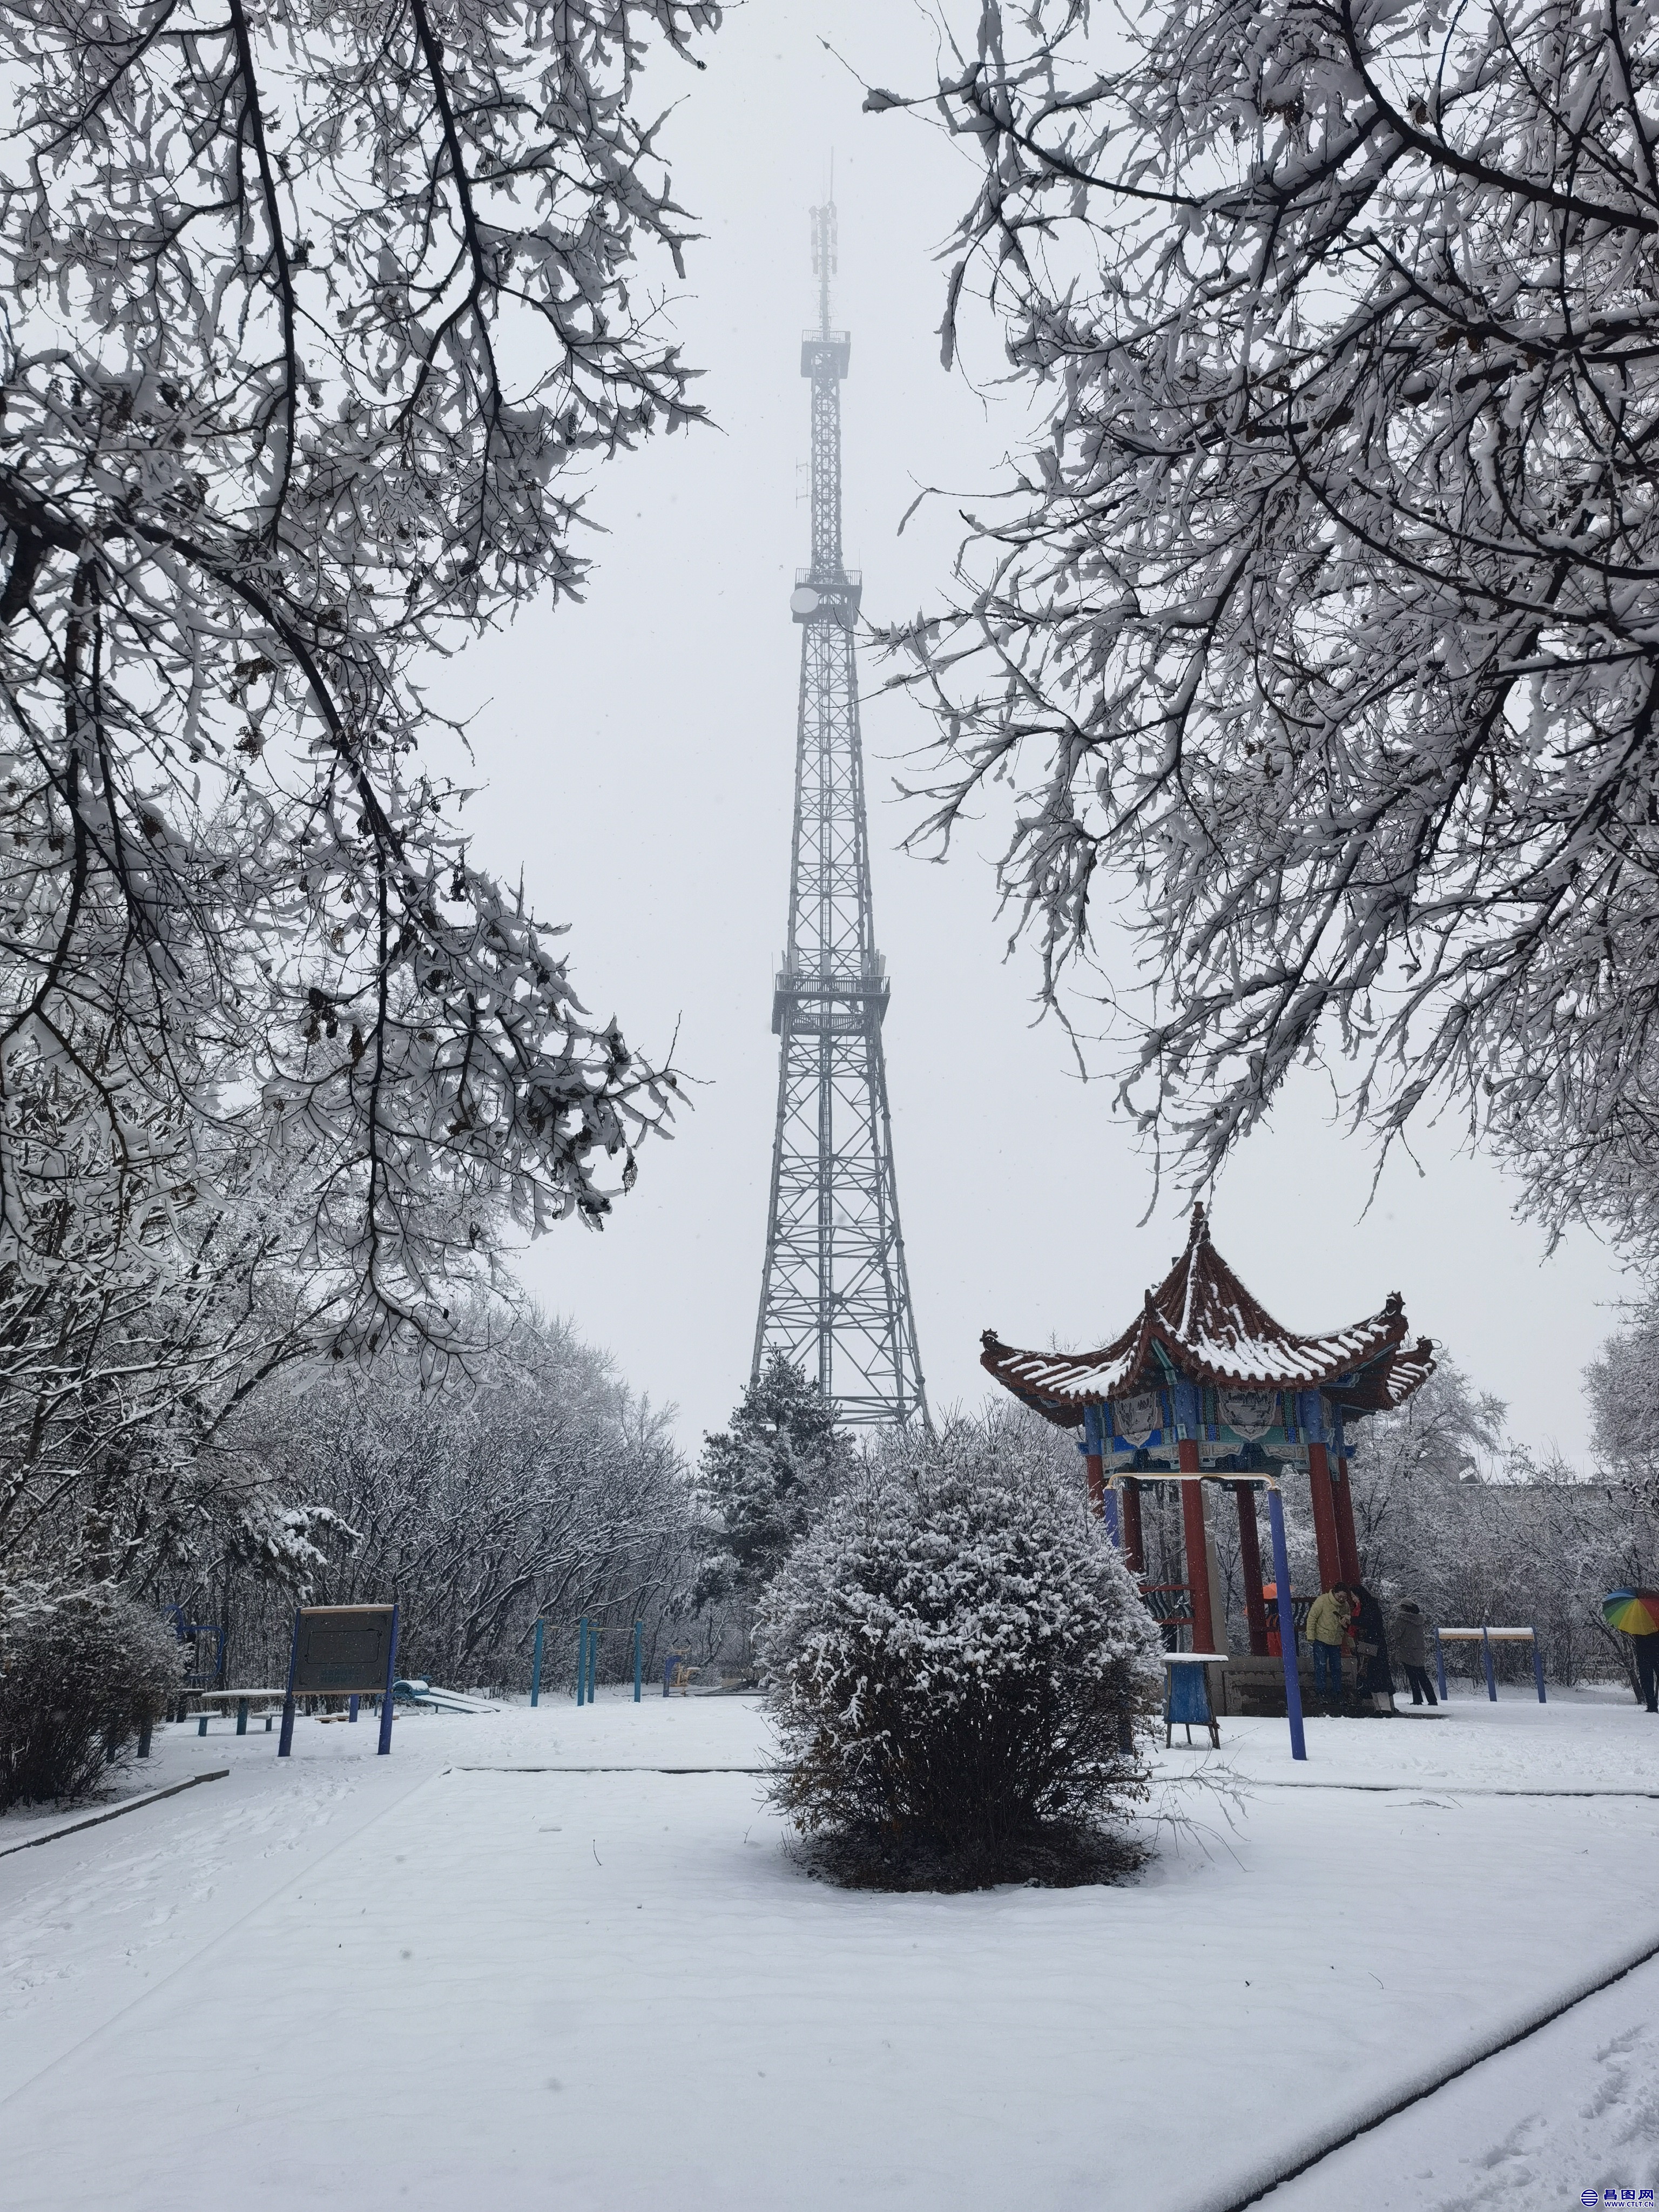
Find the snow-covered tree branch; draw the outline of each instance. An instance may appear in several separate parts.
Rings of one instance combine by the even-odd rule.
[[[689,1490],[665,1412],[632,1395],[604,1355],[582,1344],[567,1327],[526,1313],[510,1327],[469,1316],[470,1334],[498,1340],[477,1375],[431,1389],[397,1364],[294,1365],[245,1418],[225,1425],[222,1449],[262,1470],[270,1488],[322,1506],[349,1537],[316,1553],[305,1577],[312,1602],[352,1603],[397,1592],[403,1608],[404,1665],[449,1682],[525,1680],[536,1617],[554,1626],[550,1665],[562,1672],[570,1652],[558,1630],[581,1613],[651,1625],[688,1597],[693,1563]],[[203,1559],[198,1577],[179,1576],[173,1589],[192,1589],[193,1617],[223,1620],[242,1664],[275,1665],[287,1630],[287,1611],[269,1595],[273,1576],[248,1572],[244,1560]]]
[[[0,54],[18,109],[0,161],[0,1267],[16,1302],[67,1271],[75,1295],[123,1294],[207,1238],[259,1246],[277,1220],[339,1346],[443,1329],[447,1279],[478,1267],[504,1214],[533,1231],[570,1214],[596,1223],[673,1088],[580,1005],[546,926],[467,857],[453,788],[421,768],[417,663],[530,598],[577,590],[581,492],[592,464],[694,415],[685,368],[658,321],[650,264],[678,269],[684,231],[641,104],[646,72],[677,64],[718,14],[699,0],[23,0],[0,21]]]
[[[945,338],[976,290],[1003,320],[1014,371],[1048,396],[1048,436],[968,531],[955,603],[898,635],[941,716],[945,762],[933,784],[932,827],[941,837],[996,782],[1016,794],[1002,886],[1042,946],[1049,999],[1111,905],[1139,934],[1147,981],[1130,1102],[1201,1181],[1258,1120],[1298,1060],[1347,1056],[1355,1115],[1388,1137],[1430,1100],[1451,1098],[1529,1170],[1530,1206],[1553,1230],[1582,1212],[1651,1250],[1659,1245],[1654,1099],[1658,1076],[1659,520],[1653,453],[1659,421],[1659,21],[1627,0],[1502,0],[1475,10],[1383,0],[1164,0],[1125,26],[1077,0],[1040,0],[1016,20],[988,4],[936,109],[983,157],[983,183],[959,234]]]

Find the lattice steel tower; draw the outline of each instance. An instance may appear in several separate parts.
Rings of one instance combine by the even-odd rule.
[[[813,270],[818,280],[819,327],[803,335],[800,367],[811,383],[811,567],[798,572],[790,608],[802,634],[788,942],[775,985],[772,1029],[781,1038],[780,1077],[765,1263],[753,1362],[757,1377],[769,1353],[779,1349],[817,1379],[846,1424],[902,1423],[927,1417],[897,1207],[883,1037],[890,988],[874,939],[854,637],[861,577],[842,565],[839,384],[848,370],[850,337],[830,327],[830,282],[837,258],[834,204],[812,210]]]

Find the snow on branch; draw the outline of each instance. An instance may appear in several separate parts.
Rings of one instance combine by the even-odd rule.
[[[939,92],[938,112],[983,155],[983,181],[955,241],[945,341],[975,292],[1001,320],[1013,369],[1049,395],[1048,428],[987,519],[970,519],[954,602],[892,635],[941,720],[930,822],[939,836],[998,781],[1017,795],[1001,886],[1043,951],[1045,996],[1097,942],[1103,900],[1127,916],[1145,962],[1139,1049],[1123,1093],[1146,1131],[1173,1138],[1199,1182],[1261,1117],[1291,1066],[1329,1055],[1353,1065],[1352,1110],[1387,1139],[1428,1101],[1451,1099],[1529,1170],[1530,1206],[1552,1230],[1587,1213],[1650,1252],[1659,1245],[1652,1100],[1659,1085],[1659,21],[1651,4],[1506,0],[1475,10],[1386,0],[1180,0],[1109,32],[1081,0],[1038,0],[1018,24],[991,5]]]
[[[698,414],[651,274],[678,271],[687,233],[641,104],[647,76],[678,64],[719,12],[673,0],[21,0],[0,19],[0,53],[17,110],[0,155],[0,1272],[21,1291],[66,1266],[143,1268],[159,1242],[224,1237],[228,1174],[239,1237],[282,1218],[342,1346],[442,1328],[447,1277],[475,1268],[505,1214],[533,1231],[568,1216],[599,1224],[675,1088],[581,1005],[550,929],[467,858],[452,787],[421,769],[416,655],[450,647],[538,592],[556,600],[580,589],[581,496],[594,465]]]

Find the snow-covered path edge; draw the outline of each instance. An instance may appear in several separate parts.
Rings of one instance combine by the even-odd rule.
[[[228,1768],[197,1775],[129,1799],[111,1807],[0,1848],[0,1859],[21,1851],[38,1848],[154,1805],[209,1782],[228,1778]]]
[[[1552,1996],[1518,2011],[1510,2021],[1469,2039],[1459,2053],[1420,2068],[1401,2086],[1360,2106],[1346,2121],[1314,2130],[1292,2150],[1258,2162],[1245,2178],[1194,2200],[1189,2212],[1243,2212],[1340,2149],[1464,2075],[1476,2067],[1529,2038],[1586,2000],[1611,1987],[1659,1956],[1659,1929],[1653,1929],[1611,1966],[1604,1966],[1578,1977]]]

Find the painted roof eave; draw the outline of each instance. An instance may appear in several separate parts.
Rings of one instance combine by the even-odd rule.
[[[1058,1425],[1076,1426],[1089,1404],[1102,1404],[1167,1379],[1164,1364],[1195,1385],[1240,1390],[1322,1390],[1356,1417],[1402,1405],[1433,1369],[1433,1347],[1426,1338],[1405,1349],[1408,1325],[1399,1294],[1391,1295],[1380,1312],[1346,1328],[1301,1338],[1284,1329],[1249,1292],[1211,1246],[1202,1209],[1195,1207],[1188,1247],[1158,1290],[1146,1291],[1141,1312],[1127,1330],[1097,1351],[1083,1353],[1043,1352],[1006,1346],[992,1330],[984,1332],[981,1364],[1005,1389]],[[1243,1333],[1218,1358],[1217,1340],[1186,1336],[1183,1327],[1206,1325]],[[1180,1315],[1180,1325],[1170,1322],[1165,1306]]]

